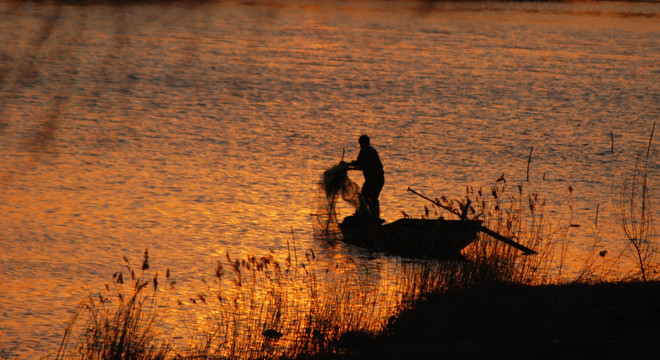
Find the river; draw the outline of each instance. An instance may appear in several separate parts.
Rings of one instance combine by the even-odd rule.
[[[404,212],[418,217],[424,210],[425,201],[405,191],[409,186],[430,196],[462,197],[466,186],[489,188],[503,174],[511,185],[520,183],[548,198],[548,215],[558,222],[571,220],[567,262],[567,273],[576,273],[592,242],[597,216],[601,242],[599,246],[615,256],[623,250],[614,204],[622,179],[631,173],[640,153],[645,153],[660,107],[660,2],[460,2],[275,0],[267,1],[149,2],[119,5],[1,0],[0,9],[0,173],[0,349],[16,347],[15,354],[28,358],[56,349],[74,306],[89,293],[99,290],[122,265],[124,255],[136,264],[148,248],[152,266],[173,271],[182,295],[213,274],[214,263],[228,252],[235,257],[273,253],[285,256],[293,240],[299,249],[313,249],[325,259],[349,257],[349,249],[325,247],[313,238],[310,214],[316,201],[316,184],[323,171],[341,160],[357,157],[359,135],[367,133],[382,157],[387,181],[380,198],[383,217],[391,222]],[[656,200],[657,148],[651,147],[650,179],[651,201]]]

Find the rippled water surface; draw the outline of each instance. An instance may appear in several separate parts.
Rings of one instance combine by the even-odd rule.
[[[324,247],[313,239],[309,214],[315,202],[315,184],[323,170],[339,161],[345,148],[348,160],[358,155],[357,136],[367,132],[385,164],[386,184],[380,199],[384,218],[394,220],[404,211],[414,216],[423,213],[424,201],[406,192],[408,185],[431,196],[460,197],[466,185],[490,187],[503,173],[512,184],[526,180],[527,159],[533,146],[528,185],[547,197],[554,218],[561,218],[573,206],[573,223],[582,225],[571,230],[568,266],[579,261],[590,244],[597,211],[605,249],[616,249],[621,235],[612,209],[617,185],[630,172],[660,113],[660,3],[433,3],[369,1],[204,2],[199,4],[64,5],[0,0],[0,249],[0,343],[17,344],[19,356],[55,349],[72,310],[83,296],[99,289],[122,264],[123,255],[138,262],[147,247],[153,266],[170,267],[182,291],[212,274],[213,265],[227,251],[235,255],[286,252],[287,242],[294,238],[299,248],[311,248],[332,258],[348,250]],[[652,156],[651,172],[657,175],[658,163]]]

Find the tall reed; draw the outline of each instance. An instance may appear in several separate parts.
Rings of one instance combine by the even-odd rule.
[[[635,164],[631,174],[622,181],[620,188],[620,193],[616,203],[618,219],[625,237],[626,249],[636,265],[636,272],[633,276],[647,283],[652,278],[657,278],[659,268],[656,260],[657,252],[654,246],[656,236],[653,218],[653,212],[649,194],[649,190],[651,150],[655,126],[654,122],[647,147]]]
[[[349,259],[329,267],[327,262],[319,261],[311,249],[299,255],[295,249],[281,261],[272,252],[260,257],[250,255],[237,259],[227,254],[218,260],[208,287],[182,300],[160,287],[157,272],[150,270],[147,250],[137,274],[126,258],[124,271],[115,273],[105,292],[85,299],[76,309],[68,326],[56,359],[245,359],[298,358],[341,353],[350,342],[366,338],[384,329],[397,312],[411,307],[431,294],[491,283],[510,283],[534,285],[562,282],[566,278],[562,271],[568,242],[572,211],[568,211],[567,225],[552,222],[546,214],[544,199],[521,184],[510,185],[502,176],[488,191],[468,187],[462,201],[438,200],[445,206],[434,209],[437,215],[446,207],[453,208],[469,217],[482,220],[484,226],[537,251],[537,255],[524,255],[516,249],[484,235],[463,251],[466,261],[405,260],[384,262],[392,267],[384,270],[377,261],[365,262]],[[647,270],[652,257],[639,256]],[[639,242],[638,254],[644,254],[643,243]],[[175,327],[180,333],[173,340]],[[170,281],[168,270],[165,282]],[[165,308],[176,308],[172,313]]]
[[[7,360],[13,357],[13,352],[15,351],[16,347],[17,346],[9,347],[5,345],[3,345],[0,341],[0,360]],[[2,338],[4,330],[0,328],[0,340],[2,340]]]
[[[482,188],[466,187],[465,196],[463,200],[450,200],[444,197],[437,200],[443,209],[453,209],[453,213],[461,213],[470,218],[483,221],[483,226],[536,251],[536,255],[525,255],[518,250],[483,233],[479,233],[478,239],[462,252],[469,262],[462,264],[451,277],[452,281],[451,286],[470,286],[477,283],[492,282],[510,282],[524,284],[539,284],[559,281],[562,276],[567,243],[567,230],[561,231],[562,220],[553,223],[545,211],[546,200],[536,192],[528,191],[522,183],[511,185],[502,175],[487,192]]]
[[[298,256],[289,254],[284,260],[278,260],[273,253],[260,257],[249,255],[243,258],[233,258],[228,254],[218,261],[213,273],[213,280],[207,288],[183,299],[164,289],[157,273],[149,268],[148,254],[145,250],[142,266],[136,271],[126,258],[124,270],[114,274],[112,283],[106,286],[103,293],[87,297],[76,307],[54,359],[253,359],[301,357],[338,351],[347,334],[364,334],[380,331],[385,327],[387,318],[396,306],[397,296],[385,296],[392,288],[382,288],[376,273],[363,268],[353,260],[335,264],[333,268],[325,268],[319,264],[313,250],[309,250],[298,260]],[[168,270],[164,284],[171,283]],[[392,293],[402,294],[399,289]]]
[[[129,261],[125,257],[125,267],[130,278],[125,284],[123,272],[118,272],[113,275],[113,284],[105,286],[105,292],[85,298],[76,308],[66,328],[60,347],[55,355],[55,359],[96,359],[149,360],[165,359],[169,349],[168,341],[164,340],[159,327],[161,318],[159,311],[161,297],[157,296],[158,286],[158,277],[157,273],[150,279],[145,278],[149,267],[148,251],[145,250],[142,264],[137,275]]]
[[[298,263],[290,255],[282,262],[277,260],[272,253],[262,257],[248,256],[244,259],[234,259],[228,254],[223,262],[218,262],[213,283],[207,291],[188,304],[204,314],[204,322],[195,330],[190,342],[190,349],[186,356],[203,358],[216,357],[240,359],[308,356],[312,354],[330,352],[345,333],[382,330],[388,309],[378,306],[379,284],[371,279],[360,279],[361,276],[369,276],[366,272],[353,269],[354,263],[338,264],[332,269],[322,269],[316,262],[316,254],[310,249]]]

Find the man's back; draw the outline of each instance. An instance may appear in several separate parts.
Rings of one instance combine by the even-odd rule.
[[[383,166],[379,156],[376,150],[370,146],[362,147],[358,155],[357,162],[363,171],[365,179],[373,179],[381,177],[384,175]]]

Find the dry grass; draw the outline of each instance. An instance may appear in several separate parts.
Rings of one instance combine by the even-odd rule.
[[[224,264],[219,261],[215,271],[214,285],[191,303],[205,314],[205,321],[194,333],[185,357],[261,358],[298,356],[325,351],[345,332],[373,330],[379,326],[371,315],[377,311],[373,285],[355,278],[356,274],[337,267],[334,272],[317,268],[315,253],[309,250],[298,264],[290,255],[282,262],[278,261],[273,254],[259,258],[252,256],[242,259],[234,259],[227,255]]]
[[[0,360],[7,360],[13,358],[13,353],[15,349],[15,347],[9,347],[2,345],[0,345]],[[0,332],[0,340],[2,340],[3,331],[1,329]]]
[[[560,219],[555,223],[550,220],[545,211],[545,199],[535,192],[529,192],[522,183],[510,185],[502,175],[488,191],[467,187],[464,200],[450,200],[444,197],[435,200],[438,205],[433,208],[435,215],[450,216],[457,214],[469,219],[477,219],[483,221],[483,226],[537,252],[535,255],[527,255],[516,249],[481,232],[477,240],[462,251],[468,262],[455,266],[454,274],[442,274],[448,279],[441,287],[468,287],[478,283],[493,282],[504,282],[520,284],[542,284],[558,282],[562,279],[569,227],[562,224],[571,222],[570,215],[572,211],[568,212],[569,218],[564,220]],[[443,209],[449,210],[449,214],[443,213]],[[573,192],[569,187],[569,195]]]
[[[107,285],[103,293],[86,298],[76,309],[69,323],[55,359],[251,359],[304,357],[319,353],[331,352],[346,341],[346,337],[376,332],[384,328],[387,314],[391,314],[394,305],[385,306],[382,301],[384,291],[369,271],[355,269],[357,263],[337,264],[334,269],[325,269],[320,266],[313,251],[309,251],[299,257],[291,254],[280,262],[272,253],[262,257],[248,256],[243,259],[232,258],[229,254],[219,262],[214,270],[214,279],[207,289],[185,300],[177,299],[168,291],[169,276],[159,285],[158,274],[149,268],[147,251],[141,268],[136,272],[126,258],[125,271],[114,273],[112,285]],[[171,341],[172,333],[165,330],[174,323],[187,334],[182,341]]]
[[[620,195],[617,201],[618,219],[626,241],[626,249],[637,266],[636,276],[647,282],[653,277],[657,277],[658,269],[656,258],[657,252],[653,245],[656,236],[654,227],[652,206],[649,195],[649,164],[651,157],[651,148],[655,126],[654,122],[646,152],[636,161],[631,174],[622,181]]]
[[[484,235],[463,251],[466,261],[397,261],[387,269],[377,266],[363,266],[364,262],[350,260],[326,269],[327,261],[319,261],[312,250],[298,255],[295,244],[284,260],[280,260],[272,252],[264,256],[249,256],[239,259],[227,255],[217,262],[212,283],[206,289],[187,299],[175,299],[159,281],[157,273],[149,268],[147,251],[137,275],[127,259],[125,270],[114,274],[112,283],[104,293],[85,299],[76,309],[55,359],[239,359],[306,358],[342,354],[356,344],[372,341],[375,334],[391,328],[399,313],[407,313],[430,298],[480,289],[549,285],[603,282],[607,269],[595,269],[595,252],[585,259],[584,269],[576,278],[569,278],[563,269],[570,236],[572,204],[565,218],[553,223],[546,214],[544,199],[521,184],[510,185],[502,176],[489,190],[467,188],[465,198],[460,201],[438,199],[443,205],[472,218],[480,218],[486,227],[537,251],[537,255],[526,255],[507,245]],[[657,278],[653,244],[653,225],[648,198],[648,152],[642,168],[636,168],[632,179],[621,188],[621,224],[628,241],[630,253],[638,262],[638,273],[633,279],[649,281]],[[188,334],[178,343],[173,342],[165,324],[176,324]],[[176,319],[168,318],[166,308],[178,308]],[[9,358],[11,351],[1,350],[0,359]],[[433,208],[437,217],[443,208]],[[598,242],[597,230],[594,235],[594,245]],[[169,283],[169,271],[164,283]]]
[[[147,250],[145,251],[142,265],[138,276],[126,258],[126,272],[131,276],[127,283],[124,282],[123,272],[114,273],[112,286],[106,284],[106,291],[96,296],[90,296],[82,301],[75,310],[67,327],[59,349],[54,359],[154,359],[166,359],[169,347],[168,342],[164,340],[159,327],[161,316],[159,315],[161,298],[157,295],[158,283],[157,273],[150,279],[146,279],[149,267]]]

